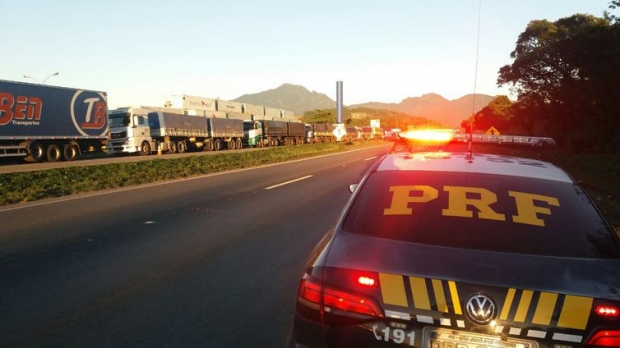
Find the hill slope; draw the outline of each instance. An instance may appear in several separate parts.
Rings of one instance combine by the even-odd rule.
[[[311,92],[303,86],[288,84],[284,84],[277,88],[254,94],[245,94],[233,100],[239,102],[266,106],[294,111],[296,115],[303,115],[305,111],[320,109],[331,109],[336,107],[336,103],[324,94],[316,92]]]
[[[431,93],[420,96],[407,98],[399,103],[388,103],[372,102],[346,106],[350,109],[365,108],[393,111],[432,120],[453,127],[458,127],[462,121],[468,118],[473,112],[477,112],[487,105],[495,97],[487,95],[476,94],[474,103],[474,94],[469,94],[455,100],[448,100],[438,94]],[[336,103],[327,95],[309,90],[302,86],[290,84],[283,84],[277,88],[253,94],[245,94],[233,100],[238,102],[261,105],[293,111],[297,115],[302,115],[307,111],[332,109],[336,108]]]
[[[382,103],[372,102],[347,106],[350,108],[363,107],[375,109],[382,109],[400,112],[433,120],[452,127],[458,127],[462,121],[468,118],[471,114],[477,112],[489,104],[495,97],[487,95],[476,94],[475,99],[473,94],[466,95],[456,100],[448,100],[437,94],[430,93],[419,97],[413,97],[407,98],[399,103]]]

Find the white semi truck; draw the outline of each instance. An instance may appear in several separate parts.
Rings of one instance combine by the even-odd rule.
[[[160,111],[183,113],[181,109],[175,109],[160,107],[137,106],[131,107],[123,107],[108,111],[109,127],[109,135],[106,147],[107,152],[114,155],[133,154],[149,155],[157,149],[155,141],[152,137],[148,121],[148,113]]]
[[[243,135],[243,121],[238,119],[232,119],[189,115],[186,110],[161,107],[147,107],[143,106],[114,109],[109,112],[110,134],[107,146],[107,152],[115,155],[139,153],[141,155],[149,155],[156,152],[183,153],[189,150],[207,150],[234,149],[241,148]]]
[[[215,125],[219,129],[228,122],[218,120],[235,119],[241,121],[249,121],[268,120],[276,123],[265,124],[266,129],[265,134],[261,143],[257,137],[255,146],[262,144],[286,144],[299,142],[296,128],[291,135],[280,132],[273,134],[280,124],[287,126],[284,120],[297,121],[292,111],[238,102],[188,95],[168,96],[163,103],[164,107],[144,106],[126,107],[114,109],[108,112],[109,122],[109,138],[106,148],[107,152],[115,155],[126,154],[136,154],[147,155],[157,151],[182,152],[195,145],[202,146],[202,142],[193,138],[181,139],[179,135],[175,136],[177,141],[156,139],[149,124],[147,115],[152,112],[159,112],[179,114],[195,117],[218,119]],[[235,135],[231,137],[216,135],[217,139],[213,141],[206,141],[204,145],[208,149],[217,149],[224,148],[233,149],[241,147],[238,141],[239,137]],[[263,124],[257,124],[262,133]],[[248,141],[253,144],[254,140]]]

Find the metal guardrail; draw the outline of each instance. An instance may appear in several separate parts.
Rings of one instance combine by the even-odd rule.
[[[506,144],[515,144],[535,146],[555,146],[556,144],[553,138],[547,137],[521,136],[505,135],[472,134],[471,139],[473,143],[483,143]],[[454,141],[466,143],[469,141],[470,134],[454,134]]]

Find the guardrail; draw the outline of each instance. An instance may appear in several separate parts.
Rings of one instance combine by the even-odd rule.
[[[553,138],[547,137],[521,136],[505,135],[471,134],[471,139],[473,143],[483,143],[506,144],[515,144],[537,146],[555,146],[556,144]],[[466,143],[469,141],[470,134],[454,134],[454,141]]]

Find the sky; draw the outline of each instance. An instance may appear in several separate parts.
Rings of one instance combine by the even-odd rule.
[[[512,98],[508,87],[497,88],[498,69],[512,62],[510,55],[519,36],[530,21],[543,19],[554,21],[580,12],[601,17],[607,11],[610,0],[258,0],[193,0],[189,1],[131,0],[82,1],[2,0],[0,19],[3,47],[0,51],[0,79],[95,90],[107,92],[109,108],[136,105],[158,106],[171,96],[190,95],[227,100],[276,88],[286,83],[302,86],[336,100],[336,82],[343,81],[343,104],[348,105],[370,102],[398,103],[406,98],[436,93],[451,101],[468,94],[507,95]]]

